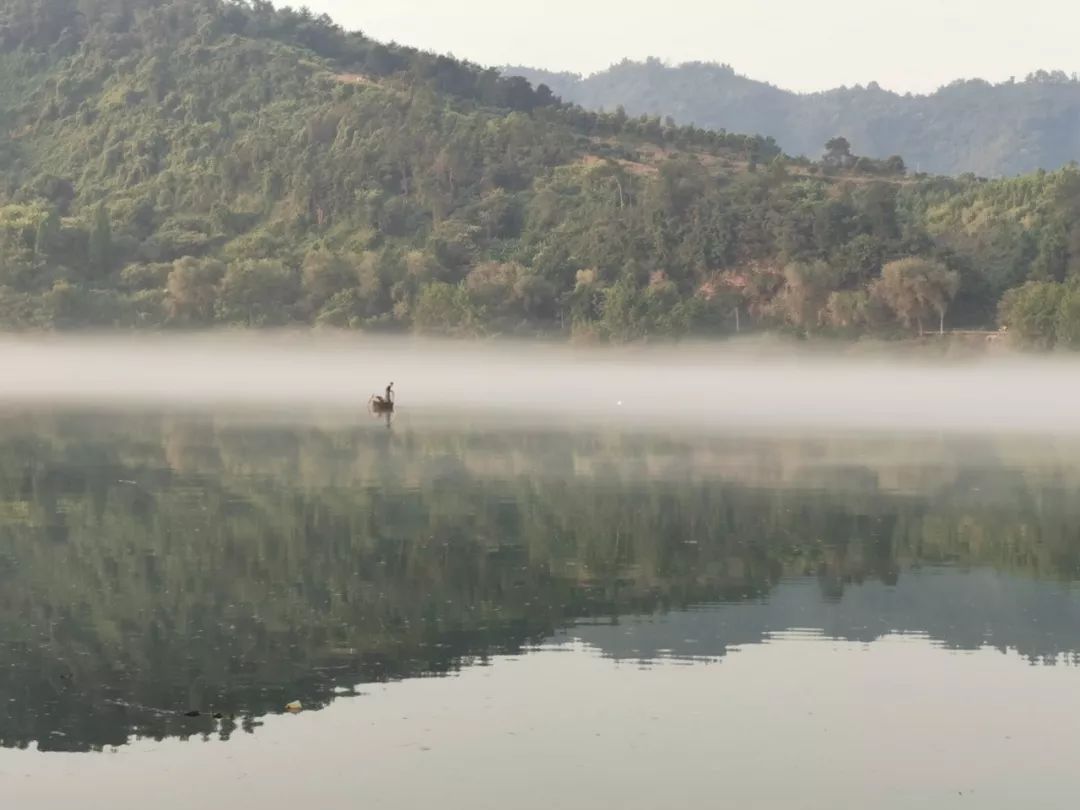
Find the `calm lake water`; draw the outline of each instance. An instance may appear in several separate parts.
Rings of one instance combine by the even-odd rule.
[[[260,418],[244,413],[55,412],[9,408],[0,419],[0,788],[5,808],[175,808],[209,806],[497,809],[713,807],[752,808],[1073,807],[1080,777],[1080,438],[1024,436],[692,435],[664,428],[625,430],[404,412],[392,423],[324,413]]]

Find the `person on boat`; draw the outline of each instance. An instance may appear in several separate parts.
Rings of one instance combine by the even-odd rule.
[[[374,394],[371,400],[371,405],[376,408],[390,410],[393,406],[393,381],[386,388],[386,394],[385,398]]]

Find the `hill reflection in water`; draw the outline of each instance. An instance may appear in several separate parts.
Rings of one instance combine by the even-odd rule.
[[[366,683],[442,674],[571,635],[616,658],[714,658],[794,628],[817,628],[830,637],[867,642],[895,632],[924,634],[953,649],[994,647],[1048,662],[1069,662],[1080,652],[1080,472],[1075,445],[1031,439],[708,437],[472,424],[451,420],[382,423],[251,422],[239,416],[63,413],[7,416],[0,434],[0,692],[0,745],[80,752],[124,744],[136,737],[229,736],[298,699],[314,710]]]

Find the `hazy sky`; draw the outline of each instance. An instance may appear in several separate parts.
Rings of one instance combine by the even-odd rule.
[[[359,29],[374,37],[453,54],[485,65],[518,64],[587,73],[599,70],[624,57],[639,58],[652,55],[671,61],[704,60],[730,63],[738,72],[792,89],[811,90],[876,81],[895,90],[928,91],[959,77],[1002,80],[1038,69],[1080,71],[1076,34],[1080,27],[1080,4],[1074,0],[875,0],[675,0],[645,3],[628,0],[545,0],[524,4],[498,0],[397,0],[375,3],[352,0],[307,0],[311,9],[328,13],[348,29]]]

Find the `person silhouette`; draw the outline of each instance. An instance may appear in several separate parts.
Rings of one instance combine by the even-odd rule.
[[[369,401],[369,407],[379,412],[389,412],[394,409],[393,394],[393,381],[385,388],[385,396],[373,395]]]

